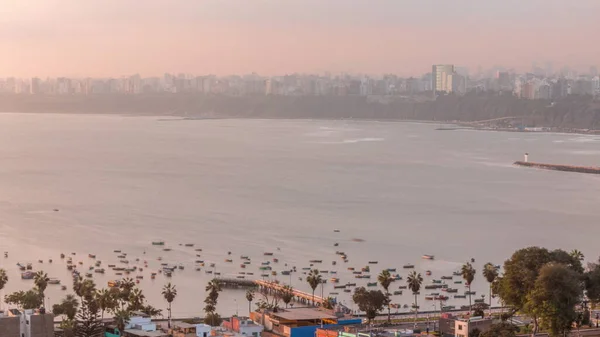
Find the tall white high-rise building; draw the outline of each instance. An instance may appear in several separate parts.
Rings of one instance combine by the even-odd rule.
[[[455,72],[455,68],[454,65],[432,65],[432,88],[434,92],[452,92],[452,76]]]

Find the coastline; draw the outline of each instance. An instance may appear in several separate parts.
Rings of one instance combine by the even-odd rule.
[[[84,115],[107,116],[136,117],[157,117],[161,121],[196,121],[219,120],[271,120],[294,121],[342,121],[365,122],[395,123],[436,124],[445,126],[437,131],[453,131],[464,130],[521,133],[550,134],[568,134],[591,135],[600,135],[600,130],[579,129],[550,127],[540,127],[541,130],[532,130],[515,128],[480,126],[474,126],[478,121],[458,121],[454,120],[442,121],[390,118],[342,118],[314,117],[310,118],[304,117],[293,118],[288,116],[280,117],[226,116],[203,116],[191,117],[184,114],[172,113],[151,113],[117,112],[113,113],[101,112],[75,112],[69,111],[61,112],[49,111],[51,112],[29,111],[0,111],[0,114],[35,114],[44,115],[48,114],[63,115]]]

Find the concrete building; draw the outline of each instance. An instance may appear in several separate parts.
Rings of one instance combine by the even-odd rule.
[[[521,98],[528,99],[532,100],[536,98],[535,91],[535,87],[534,83],[530,82],[527,82],[521,85]]]
[[[454,65],[432,65],[432,87],[435,92],[452,92],[452,76],[455,72]]]
[[[245,336],[259,337],[264,329],[262,325],[257,324],[248,318],[234,316],[230,319],[223,320],[222,326],[229,331],[233,331]]]
[[[351,317],[339,316],[334,312],[329,310],[307,307],[295,308],[281,309],[277,312],[252,312],[250,316],[253,321],[264,325],[265,331],[279,336],[288,337],[314,337],[318,327],[327,329],[335,327],[362,323],[362,319],[358,319]]]
[[[46,337],[54,335],[54,315],[50,314],[42,314],[33,310],[27,310],[21,311],[13,309],[5,313],[0,311],[0,336],[5,337]]]
[[[453,316],[450,314],[442,314],[439,320],[439,328],[441,337],[467,337],[476,329],[480,332],[484,332],[490,329],[493,322],[491,318],[476,317],[466,318],[461,318]]]

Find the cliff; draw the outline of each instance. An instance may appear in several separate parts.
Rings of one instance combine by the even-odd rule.
[[[531,100],[519,99],[513,96],[482,93],[478,94],[473,93],[463,96],[450,95],[441,97],[434,101],[403,98],[372,98],[353,96],[249,96],[239,97],[215,95],[181,94],[114,95],[66,96],[9,95],[0,95],[0,112],[99,113],[108,113],[198,117],[202,116],[252,118],[318,118],[333,119],[350,118],[357,119],[447,121],[472,122],[510,117],[522,117],[513,124],[542,127],[589,129],[600,129],[600,103],[587,96],[571,96],[553,103],[543,100]]]

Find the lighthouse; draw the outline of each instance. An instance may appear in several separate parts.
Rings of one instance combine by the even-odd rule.
[[[527,164],[528,160],[528,155],[530,154],[526,153],[524,155],[524,162],[526,162]]]

